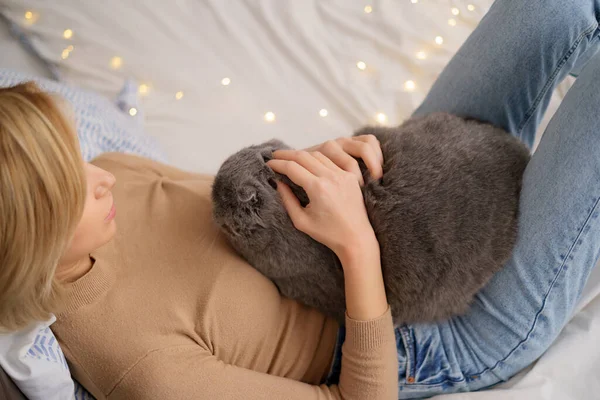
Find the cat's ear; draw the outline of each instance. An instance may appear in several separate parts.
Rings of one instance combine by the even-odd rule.
[[[261,154],[265,162],[266,162],[272,159],[272,152],[277,150],[288,149],[292,149],[279,139],[272,139],[260,145],[262,149]]]
[[[241,203],[247,203],[254,204],[258,201],[257,196],[257,189],[251,186],[244,186],[239,189],[237,194],[238,198]]]
[[[287,145],[283,142],[280,140],[275,138],[268,141],[263,144],[264,147],[268,147],[272,149],[272,151],[283,149],[291,149],[291,147]]]

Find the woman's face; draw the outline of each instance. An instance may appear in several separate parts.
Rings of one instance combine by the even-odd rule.
[[[87,190],[85,206],[82,217],[77,227],[70,246],[61,259],[60,265],[66,267],[74,264],[87,257],[92,252],[109,241],[114,235],[116,231],[115,214],[114,202],[111,190],[115,183],[116,179],[113,174],[89,163],[85,163],[85,169],[87,180]]]

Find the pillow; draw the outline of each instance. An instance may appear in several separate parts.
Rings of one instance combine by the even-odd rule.
[[[31,400],[70,400],[74,398],[75,390],[68,366],[62,351],[54,335],[49,327],[55,320],[54,316],[46,322],[33,323],[18,332],[0,334],[0,365],[27,398]]]
[[[0,68],[0,87],[12,86],[25,81],[33,80],[45,91],[58,94],[66,100],[72,108],[76,123],[76,128],[84,160],[89,161],[104,152],[116,151],[135,154],[163,162],[168,162],[165,152],[161,149],[156,140],[145,133],[142,125],[143,113],[138,103],[137,86],[133,80],[127,80],[115,103],[102,96],[93,92],[66,85],[53,80],[30,76],[13,70]]]

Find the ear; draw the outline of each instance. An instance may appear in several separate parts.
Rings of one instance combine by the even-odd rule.
[[[286,149],[292,149],[283,142],[277,139],[272,139],[260,145],[262,149],[261,149],[260,153],[265,163],[273,158],[272,153],[277,150]]]
[[[241,203],[246,203],[253,204],[257,202],[257,191],[254,187],[248,186],[244,186],[238,190],[238,198]]]
[[[285,144],[285,143],[278,139],[274,138],[260,145],[272,149],[272,151],[283,149],[291,149],[291,147]]]

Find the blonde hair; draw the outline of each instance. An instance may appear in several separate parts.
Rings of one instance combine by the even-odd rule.
[[[41,91],[35,83],[29,82],[12,87],[0,89],[0,331],[7,332],[19,330],[33,322],[50,319],[50,314],[59,312],[64,302],[65,289],[55,278],[56,269],[63,254],[69,245],[83,212],[86,193],[86,177],[76,134],[73,126],[64,116],[52,96]]]

